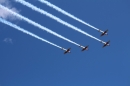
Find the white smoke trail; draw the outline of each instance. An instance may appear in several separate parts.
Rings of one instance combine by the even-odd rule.
[[[87,23],[84,21],[71,14],[57,6],[51,3],[46,0],[38,0],[42,3],[43,3],[52,8],[65,15],[66,15],[71,18],[78,21],[79,22],[88,26],[98,31],[104,32],[103,31],[93,26],[88,23]]]
[[[22,28],[10,22],[5,20],[5,19],[0,18],[0,22],[1,22],[14,28],[24,33],[29,35],[42,41],[52,45],[58,48],[63,49],[63,48],[51,42],[47,41],[47,40],[40,37],[26,30],[25,30]]]
[[[0,5],[0,8],[2,8],[8,11],[15,16],[18,17],[23,20],[41,29],[47,31],[47,32],[56,36],[69,42],[74,44],[78,46],[81,46],[75,42],[74,42],[70,40],[55,32],[37,23],[19,14],[14,12],[11,10],[7,8],[2,5]]]
[[[53,15],[39,8],[38,8],[30,3],[23,0],[15,0],[15,1],[20,3],[32,9],[33,10],[34,10],[49,17],[55,20],[60,23],[69,27],[72,29],[77,31],[81,33],[94,39],[100,42],[103,42],[103,41],[93,36],[78,28],[68,23]],[[104,43],[105,43],[106,42],[104,42]]]
[[[5,19],[16,20],[16,17],[12,15],[9,15],[11,14],[7,11],[3,9],[0,9],[0,17],[4,18]],[[18,13],[19,11],[14,7],[12,7],[11,0],[0,0],[0,4],[1,4],[5,6]]]

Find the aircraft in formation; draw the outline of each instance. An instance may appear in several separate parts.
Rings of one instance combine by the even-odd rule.
[[[63,48],[61,49],[65,51],[64,54],[71,53],[70,50],[72,48],[68,48],[67,50]]]
[[[110,39],[109,41],[105,43],[103,41],[102,43],[104,44],[103,47],[110,46],[109,42],[110,44]]]
[[[79,46],[83,49],[81,51],[89,50],[88,49],[89,46],[83,47],[85,46]]]
[[[107,34],[108,30],[105,30],[104,32],[100,30],[98,31],[102,33],[101,36],[108,35],[108,32]],[[104,44],[103,47],[103,48],[107,46],[110,46],[109,42],[110,44],[110,39],[109,41],[104,43],[103,41],[100,42]],[[84,51],[89,49],[89,47],[88,49],[89,45],[85,47],[80,45],[79,47],[83,48],[82,49],[81,51]],[[71,53],[70,50],[72,48],[67,49],[67,50],[63,48],[61,49],[65,51],[64,54]]]
[[[65,51],[64,54],[71,53],[70,50],[72,48],[68,48],[67,50],[63,48],[61,49]],[[88,47],[90,46],[83,47],[85,46],[78,46],[82,48],[81,52],[82,51],[88,50]]]
[[[108,33],[108,30],[104,31],[99,30],[99,32],[103,33],[101,35],[101,36],[108,35],[107,31]]]

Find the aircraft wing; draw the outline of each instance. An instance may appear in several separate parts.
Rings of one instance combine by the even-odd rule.
[[[105,31],[108,32],[108,30]]]
[[[105,34],[103,33],[100,35],[103,36]]]
[[[68,52],[66,51],[63,53],[66,54]]]
[[[103,45],[104,48],[106,45]]]

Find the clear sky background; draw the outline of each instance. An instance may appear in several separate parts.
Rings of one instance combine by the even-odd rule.
[[[100,33],[97,31],[74,20],[70,18],[43,4],[36,0],[26,0],[29,2],[64,20],[73,25],[104,41],[112,40],[109,47],[102,48],[103,44],[93,39],[71,29],[59,23],[52,19],[34,11],[29,8],[13,1],[9,2],[19,11],[19,13],[48,28],[76,42],[84,46],[89,45],[89,50],[87,51],[81,52],[81,48],[50,34],[35,27],[23,21],[19,20],[8,20],[20,26],[25,29],[34,33],[52,42],[65,48],[72,48],[71,53],[64,55],[62,50],[55,47],[16,30],[13,28],[4,24],[0,23],[0,86],[130,86],[130,0],[47,0],[74,15],[92,25],[102,30],[109,29],[108,36],[100,37]]]

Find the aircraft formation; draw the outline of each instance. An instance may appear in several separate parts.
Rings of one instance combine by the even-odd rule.
[[[105,42],[91,35],[77,27],[76,27],[65,21],[59,18],[58,17],[51,14],[46,11],[43,11],[45,10],[39,8],[32,4],[24,0],[14,0],[17,2],[32,9],[32,10],[40,13],[50,18],[55,20],[60,23],[78,32],[85,35],[98,41],[102,43],[103,43],[103,47],[110,46],[110,40],[107,42]],[[17,17],[26,22],[42,30],[44,30],[51,34],[60,38],[71,43],[76,45],[81,48],[83,49],[80,51],[84,51],[89,49],[89,46],[85,46],[85,47],[61,35],[45,27],[34,21],[33,21],[30,19],[20,14],[15,12],[8,8],[0,4],[0,8],[5,10],[9,12],[10,12],[10,14],[15,16],[16,17]],[[35,35],[35,34],[28,31],[24,29],[19,26],[17,26],[17,25],[10,22],[0,16],[0,22],[10,26],[11,27],[15,28],[15,29],[20,31],[31,36],[40,40],[54,46],[63,50],[64,52],[64,54],[71,53],[71,48],[67,49],[66,49],[47,40],[42,38],[37,35]],[[48,6],[65,15],[81,23],[90,27],[91,28],[96,30],[102,34],[100,36],[108,35],[108,30],[103,31],[87,23],[71,14],[55,5],[51,3],[46,0],[37,0],[40,2],[47,5]]]
[[[88,47],[90,46],[83,47],[85,46],[78,46],[82,48],[81,52],[82,51],[84,51],[90,49]],[[100,42],[104,44],[103,47],[110,46],[109,42],[110,44],[110,39],[109,41],[104,43],[105,42]],[[72,53],[70,51],[71,48],[67,49],[67,50],[63,48],[62,50],[66,51],[64,53],[64,54],[68,53]],[[109,31],[107,30],[103,32],[102,32],[101,36],[108,35],[107,31]]]

